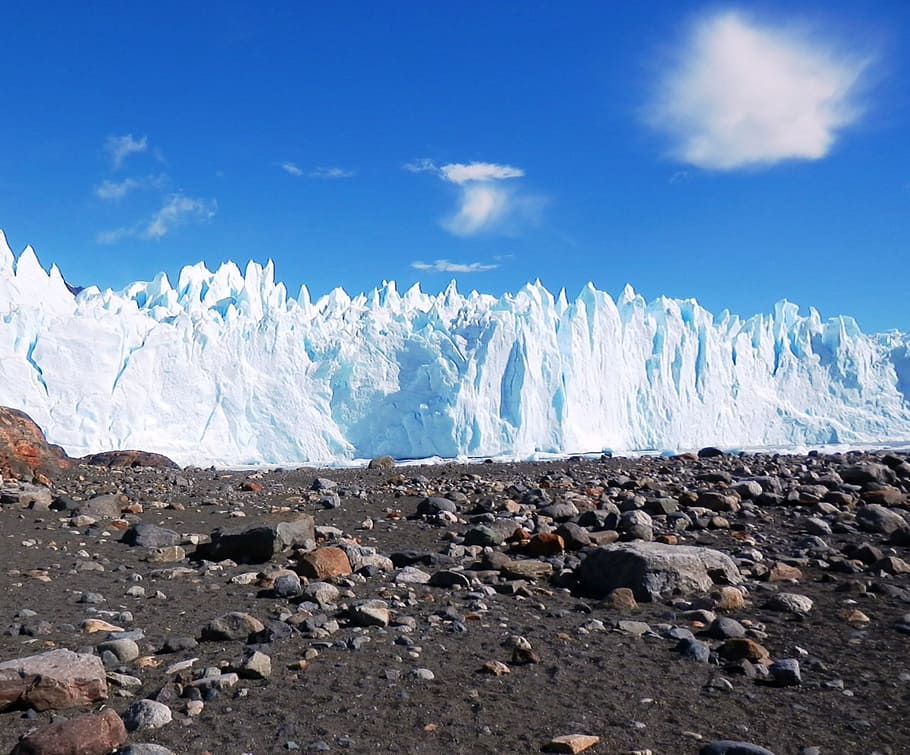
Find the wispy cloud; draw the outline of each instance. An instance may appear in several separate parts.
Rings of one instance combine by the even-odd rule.
[[[432,263],[428,263],[417,261],[411,263],[411,268],[423,271],[454,273],[471,273],[489,271],[497,268],[498,264],[485,264],[477,262],[469,263],[456,263],[441,259]]]
[[[446,180],[460,185],[471,181],[490,181],[521,177],[525,175],[522,169],[507,165],[503,165],[481,162],[475,162],[468,164],[453,163],[441,166],[439,170],[442,177]]]
[[[217,213],[217,202],[213,199],[202,199],[192,198],[182,194],[172,194],[166,200],[164,204],[155,214],[140,235],[147,239],[158,239],[163,237],[175,227],[190,221],[204,222],[210,220]]]
[[[318,167],[308,174],[310,178],[327,179],[340,179],[353,177],[356,173],[355,171],[336,167]]]
[[[281,169],[293,176],[299,176],[303,175],[303,170],[299,166],[292,162],[284,162],[280,164]]]
[[[123,227],[98,233],[95,240],[101,244],[115,244],[127,238],[138,238],[144,240],[156,240],[161,239],[177,227],[192,222],[205,222],[211,220],[217,212],[217,202],[213,199],[193,198],[177,192],[166,197],[160,209],[149,219],[130,227]]]
[[[168,178],[164,173],[137,178],[131,176],[120,181],[104,180],[96,187],[94,192],[97,197],[101,199],[115,201],[121,199],[133,190],[146,189],[162,189],[168,184]]]
[[[115,170],[121,168],[126,159],[131,155],[146,152],[148,149],[148,141],[146,135],[139,138],[134,138],[132,134],[118,136],[109,136],[105,142],[105,150],[108,154]]]
[[[307,178],[322,179],[341,179],[353,177],[356,173],[356,171],[334,166],[320,166],[308,171],[302,168],[294,162],[287,161],[279,164],[280,168],[289,174],[295,177],[307,176]]]
[[[497,185],[503,180],[520,178],[525,175],[523,169],[508,165],[484,162],[460,163],[450,163],[438,166],[430,159],[424,158],[403,164],[402,169],[414,173],[432,172],[444,181],[459,186],[459,202],[456,211],[441,221],[443,228],[456,235],[467,236],[487,231],[502,230],[507,220],[528,219],[535,215],[543,203],[539,198],[519,196],[516,191]]]
[[[672,155],[680,161],[706,169],[729,170],[752,166],[767,166],[789,159],[817,160],[829,153],[840,131],[861,117],[861,109],[857,102],[858,88],[870,59],[837,51],[830,44],[805,32],[755,22],[734,11],[704,17],[695,26],[664,75],[649,113],[650,125],[669,134],[674,143]]]

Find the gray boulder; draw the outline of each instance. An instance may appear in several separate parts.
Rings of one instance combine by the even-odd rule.
[[[211,542],[198,546],[194,554],[194,558],[216,561],[231,559],[241,563],[261,563],[269,561],[278,554],[292,547],[308,548],[315,546],[315,528],[313,516],[303,514],[294,518],[252,525],[227,531],[217,530],[212,533]]]
[[[599,598],[604,597],[616,588],[630,588],[638,601],[654,601],[667,596],[711,591],[715,583],[738,584],[742,578],[738,569],[730,557],[711,548],[636,541],[604,546],[593,551],[578,567],[579,585],[583,594]]]

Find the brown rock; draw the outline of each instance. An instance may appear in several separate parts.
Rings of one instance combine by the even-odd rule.
[[[326,546],[306,553],[301,556],[295,569],[299,575],[314,579],[325,579],[336,576],[351,574],[351,565],[347,555],[342,549],[331,546]]]
[[[258,493],[263,491],[263,486],[259,483],[251,480],[247,480],[242,482],[240,486],[241,491]]]
[[[171,469],[180,469],[179,465],[169,458],[161,454],[136,450],[112,450],[89,455],[81,458],[80,461],[89,465],[114,468],[149,467]]]
[[[617,542],[619,539],[619,533],[615,530],[604,530],[589,533],[592,544],[598,546],[608,545]]]
[[[770,657],[769,651],[763,646],[751,639],[742,637],[743,638],[731,638],[726,640],[717,650],[719,657],[724,660],[730,662],[734,662],[740,660],[748,660],[753,662],[757,662]]]
[[[0,407],[0,475],[7,477],[25,477],[31,479],[37,474],[47,478],[53,478],[58,472],[71,466],[72,462],[59,447],[49,445],[43,432],[31,418],[23,412],[9,407]]]
[[[555,737],[547,743],[542,748],[544,752],[577,754],[587,750],[599,743],[600,738],[592,735],[574,734]]]
[[[545,579],[551,576],[554,570],[552,564],[545,562],[532,559],[511,561],[503,566],[501,570],[502,575],[508,578],[515,579],[525,579],[530,580]]]
[[[873,564],[873,570],[882,571],[889,574],[894,575],[910,573],[910,565],[904,560],[898,557],[892,556],[886,556]]]
[[[766,579],[771,582],[776,582],[792,580],[798,581],[802,579],[802,573],[800,569],[781,562],[776,562],[771,566]]]
[[[712,597],[715,603],[716,608],[723,611],[735,611],[745,609],[745,599],[743,593],[737,588],[730,586],[724,586],[712,593]]]
[[[638,604],[631,589],[627,588],[616,588],[609,593],[607,597],[607,603],[612,607],[619,610],[633,610],[638,608]]]
[[[69,720],[63,721],[41,728],[22,739],[9,755],[105,755],[115,750],[127,741],[128,735],[122,720],[113,709],[107,708],[98,713],[91,713]]]
[[[0,697],[0,703],[19,689],[17,696],[7,703],[7,707],[14,705],[27,705],[38,711],[82,706],[107,698],[108,692],[105,670],[99,656],[75,653],[64,648],[0,663],[0,679],[5,678],[0,687],[6,690]],[[14,673],[20,678],[22,686],[17,688]]]
[[[524,549],[527,554],[534,557],[557,555],[561,554],[565,549],[565,543],[561,536],[554,533],[540,533],[534,535],[529,541]]]

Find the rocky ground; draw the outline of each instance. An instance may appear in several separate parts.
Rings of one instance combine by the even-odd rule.
[[[902,455],[853,454],[841,456],[724,456],[581,460],[538,463],[251,472],[76,464],[56,474],[50,486],[4,481],[0,500],[0,752],[159,753],[381,752],[424,753],[628,752],[669,754],[910,753],[910,554],[910,462]]]

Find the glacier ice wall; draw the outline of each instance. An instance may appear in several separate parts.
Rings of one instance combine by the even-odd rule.
[[[16,259],[0,232],[0,403],[25,409],[47,432],[49,438],[75,455],[113,448],[137,448],[162,452],[185,464],[221,464],[330,462],[388,454],[398,457],[510,455],[614,449],[777,446],[910,440],[910,338],[905,334],[864,335],[850,317],[800,316],[795,305],[781,301],[771,313],[744,320],[725,313],[716,318],[692,300],[642,299],[628,286],[616,300],[589,285],[572,301],[535,283],[501,299],[475,292],[462,296],[453,284],[436,296],[414,288],[400,294],[393,283],[352,298],[340,288],[314,302],[304,287],[294,300],[274,278],[273,264],[224,265],[212,273],[201,264],[182,269],[175,287],[164,274],[117,292],[89,288],[73,295],[56,266],[45,272],[30,246]]]

